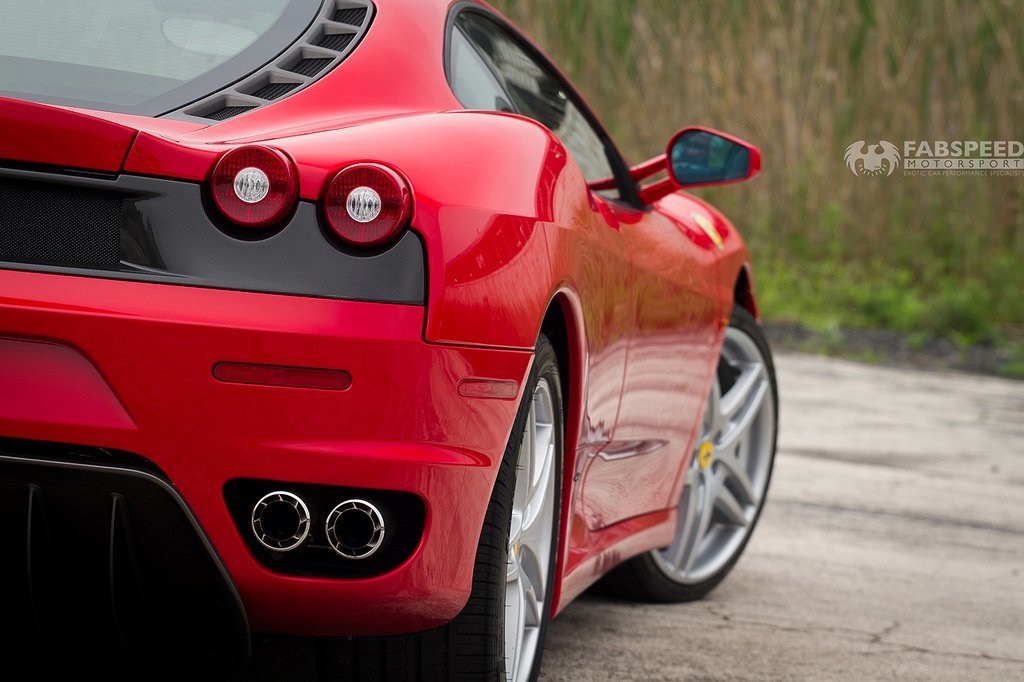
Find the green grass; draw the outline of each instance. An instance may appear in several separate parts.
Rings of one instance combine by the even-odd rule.
[[[936,277],[933,285],[922,283],[908,270],[850,264],[828,260],[790,265],[785,258],[767,258],[760,259],[757,282],[759,299],[765,315],[775,318],[801,321],[816,329],[844,326],[855,328],[886,328],[904,332],[912,336],[946,336],[961,346],[993,342],[999,337],[1000,325],[995,323],[992,313],[1003,298],[978,280],[956,281],[950,278]]]
[[[766,319],[798,322],[815,333],[798,350],[850,356],[844,347],[844,330],[889,329],[905,333],[911,348],[923,348],[931,339],[948,338],[964,353],[979,345],[998,347],[1006,359],[997,371],[1007,377],[1024,378],[1024,335],[1019,325],[997,323],[993,311],[1008,299],[975,280],[960,282],[942,276],[919,282],[909,271],[868,267],[829,260],[788,265],[784,256],[760,260],[757,283],[759,303]],[[853,358],[876,364],[884,359],[884,354],[861,350]]]
[[[765,170],[753,183],[699,192],[721,208],[745,234],[754,256],[759,300],[767,318],[798,320],[816,329],[879,328],[899,330],[914,339],[949,338],[961,347],[995,343],[1008,351],[1008,373],[1020,375],[1024,358],[1024,176],[935,176],[854,177],[842,162],[845,147],[856,140],[876,141],[984,139],[1011,140],[1024,138],[1024,42],[1018,34],[1024,23],[1024,3],[995,0],[860,0],[853,2],[790,0],[495,0],[495,4],[528,32],[563,67],[598,113],[632,164],[661,152],[672,131],[687,124],[705,124],[737,134],[762,147]]]

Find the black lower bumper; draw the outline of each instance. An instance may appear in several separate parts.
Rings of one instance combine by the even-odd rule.
[[[177,669],[203,672],[190,677],[216,677],[242,668],[250,655],[250,635],[242,602],[225,569],[188,508],[170,484],[153,473],[117,466],[31,458],[6,446],[0,449],[0,599],[4,606],[0,626],[0,660],[13,661],[26,652],[51,652],[53,657],[66,656],[69,650],[90,652],[92,660],[145,660],[160,666],[165,673]]]

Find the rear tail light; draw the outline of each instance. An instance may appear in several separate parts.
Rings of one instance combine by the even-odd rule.
[[[220,159],[214,168],[211,182],[214,201],[222,213],[233,222],[244,227],[255,228],[265,227],[282,219],[294,206],[297,200],[297,181],[293,163],[283,152],[269,147],[257,146],[246,146],[227,151]]]
[[[382,165],[367,163],[348,166],[337,174],[328,185],[324,201],[324,211],[329,226],[345,242],[360,246],[375,246],[389,241],[403,229],[410,214],[410,191],[407,183],[398,173]]]

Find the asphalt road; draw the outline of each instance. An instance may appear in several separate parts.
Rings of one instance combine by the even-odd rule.
[[[542,680],[1024,680],[1024,383],[958,374],[881,368],[812,356],[786,355],[777,358],[781,399],[780,449],[766,507],[747,551],[729,578],[703,602],[668,606],[618,602],[588,593],[569,606],[551,625]]]

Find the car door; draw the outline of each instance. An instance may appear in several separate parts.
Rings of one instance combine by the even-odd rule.
[[[717,267],[716,246],[699,225],[699,205],[680,195],[669,195],[648,211],[617,206],[632,265],[631,331],[628,343],[626,372],[613,441],[601,450],[588,472],[586,490],[602,492],[598,498],[591,491],[588,506],[599,527],[671,506],[678,478],[688,462],[714,367],[713,356],[720,327],[722,304],[716,291]]]

